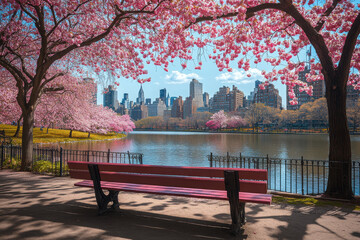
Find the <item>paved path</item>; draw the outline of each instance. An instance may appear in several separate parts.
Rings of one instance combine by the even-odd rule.
[[[242,234],[237,237],[232,236],[228,230],[230,219],[228,203],[224,201],[208,200],[145,194],[120,193],[121,210],[97,217],[96,203],[92,190],[74,187],[75,179],[44,176],[23,172],[11,172],[4,170],[0,172],[0,239],[133,239],[137,240],[160,239],[202,239],[317,239],[360,239],[360,212],[333,207],[294,206],[274,204],[270,206],[254,204],[247,204],[247,223]]]

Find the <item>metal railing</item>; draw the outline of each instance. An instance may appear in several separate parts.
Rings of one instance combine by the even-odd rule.
[[[43,172],[58,176],[69,175],[67,164],[68,161],[78,161],[99,162],[118,163],[143,164],[143,154],[139,153],[121,152],[111,152],[109,148],[108,151],[77,150],[70,150],[61,148],[57,149],[47,148],[33,148],[33,157],[31,167],[32,170],[36,172]],[[11,166],[15,168],[17,164],[19,168],[22,155],[22,150],[21,146],[7,145],[0,145],[0,169]]]
[[[294,193],[305,195],[315,195],[324,193],[326,189],[328,177],[329,163],[327,160],[306,160],[302,157],[299,159],[291,159],[271,158],[267,155],[266,157],[255,157],[243,156],[241,153],[237,156],[230,156],[228,152],[226,156],[218,156],[211,153],[208,157],[210,167],[233,168],[268,169],[268,189],[270,190]],[[355,195],[360,195],[360,161],[352,161],[352,187]]]

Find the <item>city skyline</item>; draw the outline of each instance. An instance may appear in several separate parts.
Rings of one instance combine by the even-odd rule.
[[[132,80],[127,80],[128,82],[116,87],[118,99],[117,99],[120,103],[125,93],[127,93],[130,101],[136,102],[141,85],[144,92],[144,98],[146,99],[151,98],[152,103],[156,98],[160,98],[160,90],[166,88],[166,95],[168,94],[172,97],[177,97],[182,96],[184,100],[185,98],[190,96],[189,89],[189,85],[191,80],[183,83],[181,88],[178,86],[174,88],[170,85],[165,86],[153,83],[152,82],[143,84],[138,83],[134,81],[130,82]],[[234,84],[239,90],[243,92],[246,97],[247,98],[254,89],[256,80],[247,82],[245,86],[241,84],[224,83],[220,82],[215,86],[207,86],[207,82],[203,78],[201,79],[194,78],[201,82],[203,86],[203,93],[207,92],[210,98],[214,96],[214,95],[220,88],[224,86],[232,88]],[[279,93],[282,98],[282,105],[285,109],[286,105],[286,86],[280,83],[280,88],[276,81],[274,84],[279,91]],[[97,104],[102,106],[103,102],[103,94],[104,88],[99,83],[98,92],[98,100]],[[261,78],[258,80],[263,81]],[[105,86],[106,89],[109,86]],[[191,76],[193,74],[188,74]]]
[[[232,87],[233,84],[247,96],[253,91],[254,85],[256,80],[265,81],[265,79],[261,73],[262,70],[267,70],[268,68],[267,64],[261,63],[256,64],[250,63],[251,67],[247,72],[237,69],[236,63],[230,63],[229,65],[233,68],[233,72],[223,71],[219,71],[217,66],[213,61],[204,59],[205,55],[199,58],[201,59],[193,58],[202,62],[202,66],[201,70],[195,70],[193,67],[197,65],[197,61],[193,60],[187,62],[187,69],[182,69],[180,60],[174,60],[174,63],[168,65],[168,71],[166,71],[161,67],[155,66],[151,63],[145,66],[149,73],[144,77],[151,77],[151,82],[147,82],[143,84],[145,99],[151,97],[152,101],[159,97],[159,93],[160,89],[166,88],[171,97],[183,96],[183,99],[189,96],[189,85],[192,79],[195,78],[203,84],[203,92],[207,92],[211,97],[217,92],[220,87],[225,86]],[[130,100],[135,102],[141,85],[136,80],[121,78],[119,79],[112,79],[120,84],[116,88],[118,92],[119,101],[120,101],[124,93],[128,93]],[[286,85],[283,85],[280,81],[272,82],[278,90],[282,98],[282,105],[286,107]],[[99,80],[98,104],[102,104],[102,89],[108,87],[109,82],[101,84]],[[92,77],[96,79],[96,75]]]

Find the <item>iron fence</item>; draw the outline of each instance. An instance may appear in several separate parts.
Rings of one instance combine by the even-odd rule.
[[[230,156],[228,152],[226,156],[218,156],[211,153],[208,157],[210,167],[244,168],[259,169],[268,169],[268,189],[270,190],[294,193],[305,195],[315,195],[324,193],[326,189],[329,169],[329,162],[325,160],[306,160],[302,157],[299,159],[293,159],[271,158],[267,155],[266,157],[255,157],[243,156],[241,153],[237,156]],[[360,161],[352,161],[352,187],[355,195],[360,195]]]
[[[70,150],[61,148],[57,149],[51,148],[37,148],[33,148],[33,155],[31,167],[32,171],[50,174],[58,176],[69,175],[67,164],[68,161],[76,161],[99,162],[118,163],[143,164],[143,154],[139,153],[121,152],[111,152],[109,148],[108,151],[76,150]],[[22,150],[21,146],[7,145],[1,145],[0,154],[0,168],[8,167],[19,168],[22,155]]]

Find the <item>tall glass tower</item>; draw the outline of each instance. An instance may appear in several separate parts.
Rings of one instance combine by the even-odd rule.
[[[197,108],[202,107],[204,107],[203,96],[203,94],[202,83],[195,79],[191,79],[193,80],[190,83],[190,96],[193,100],[193,102],[195,102]]]

